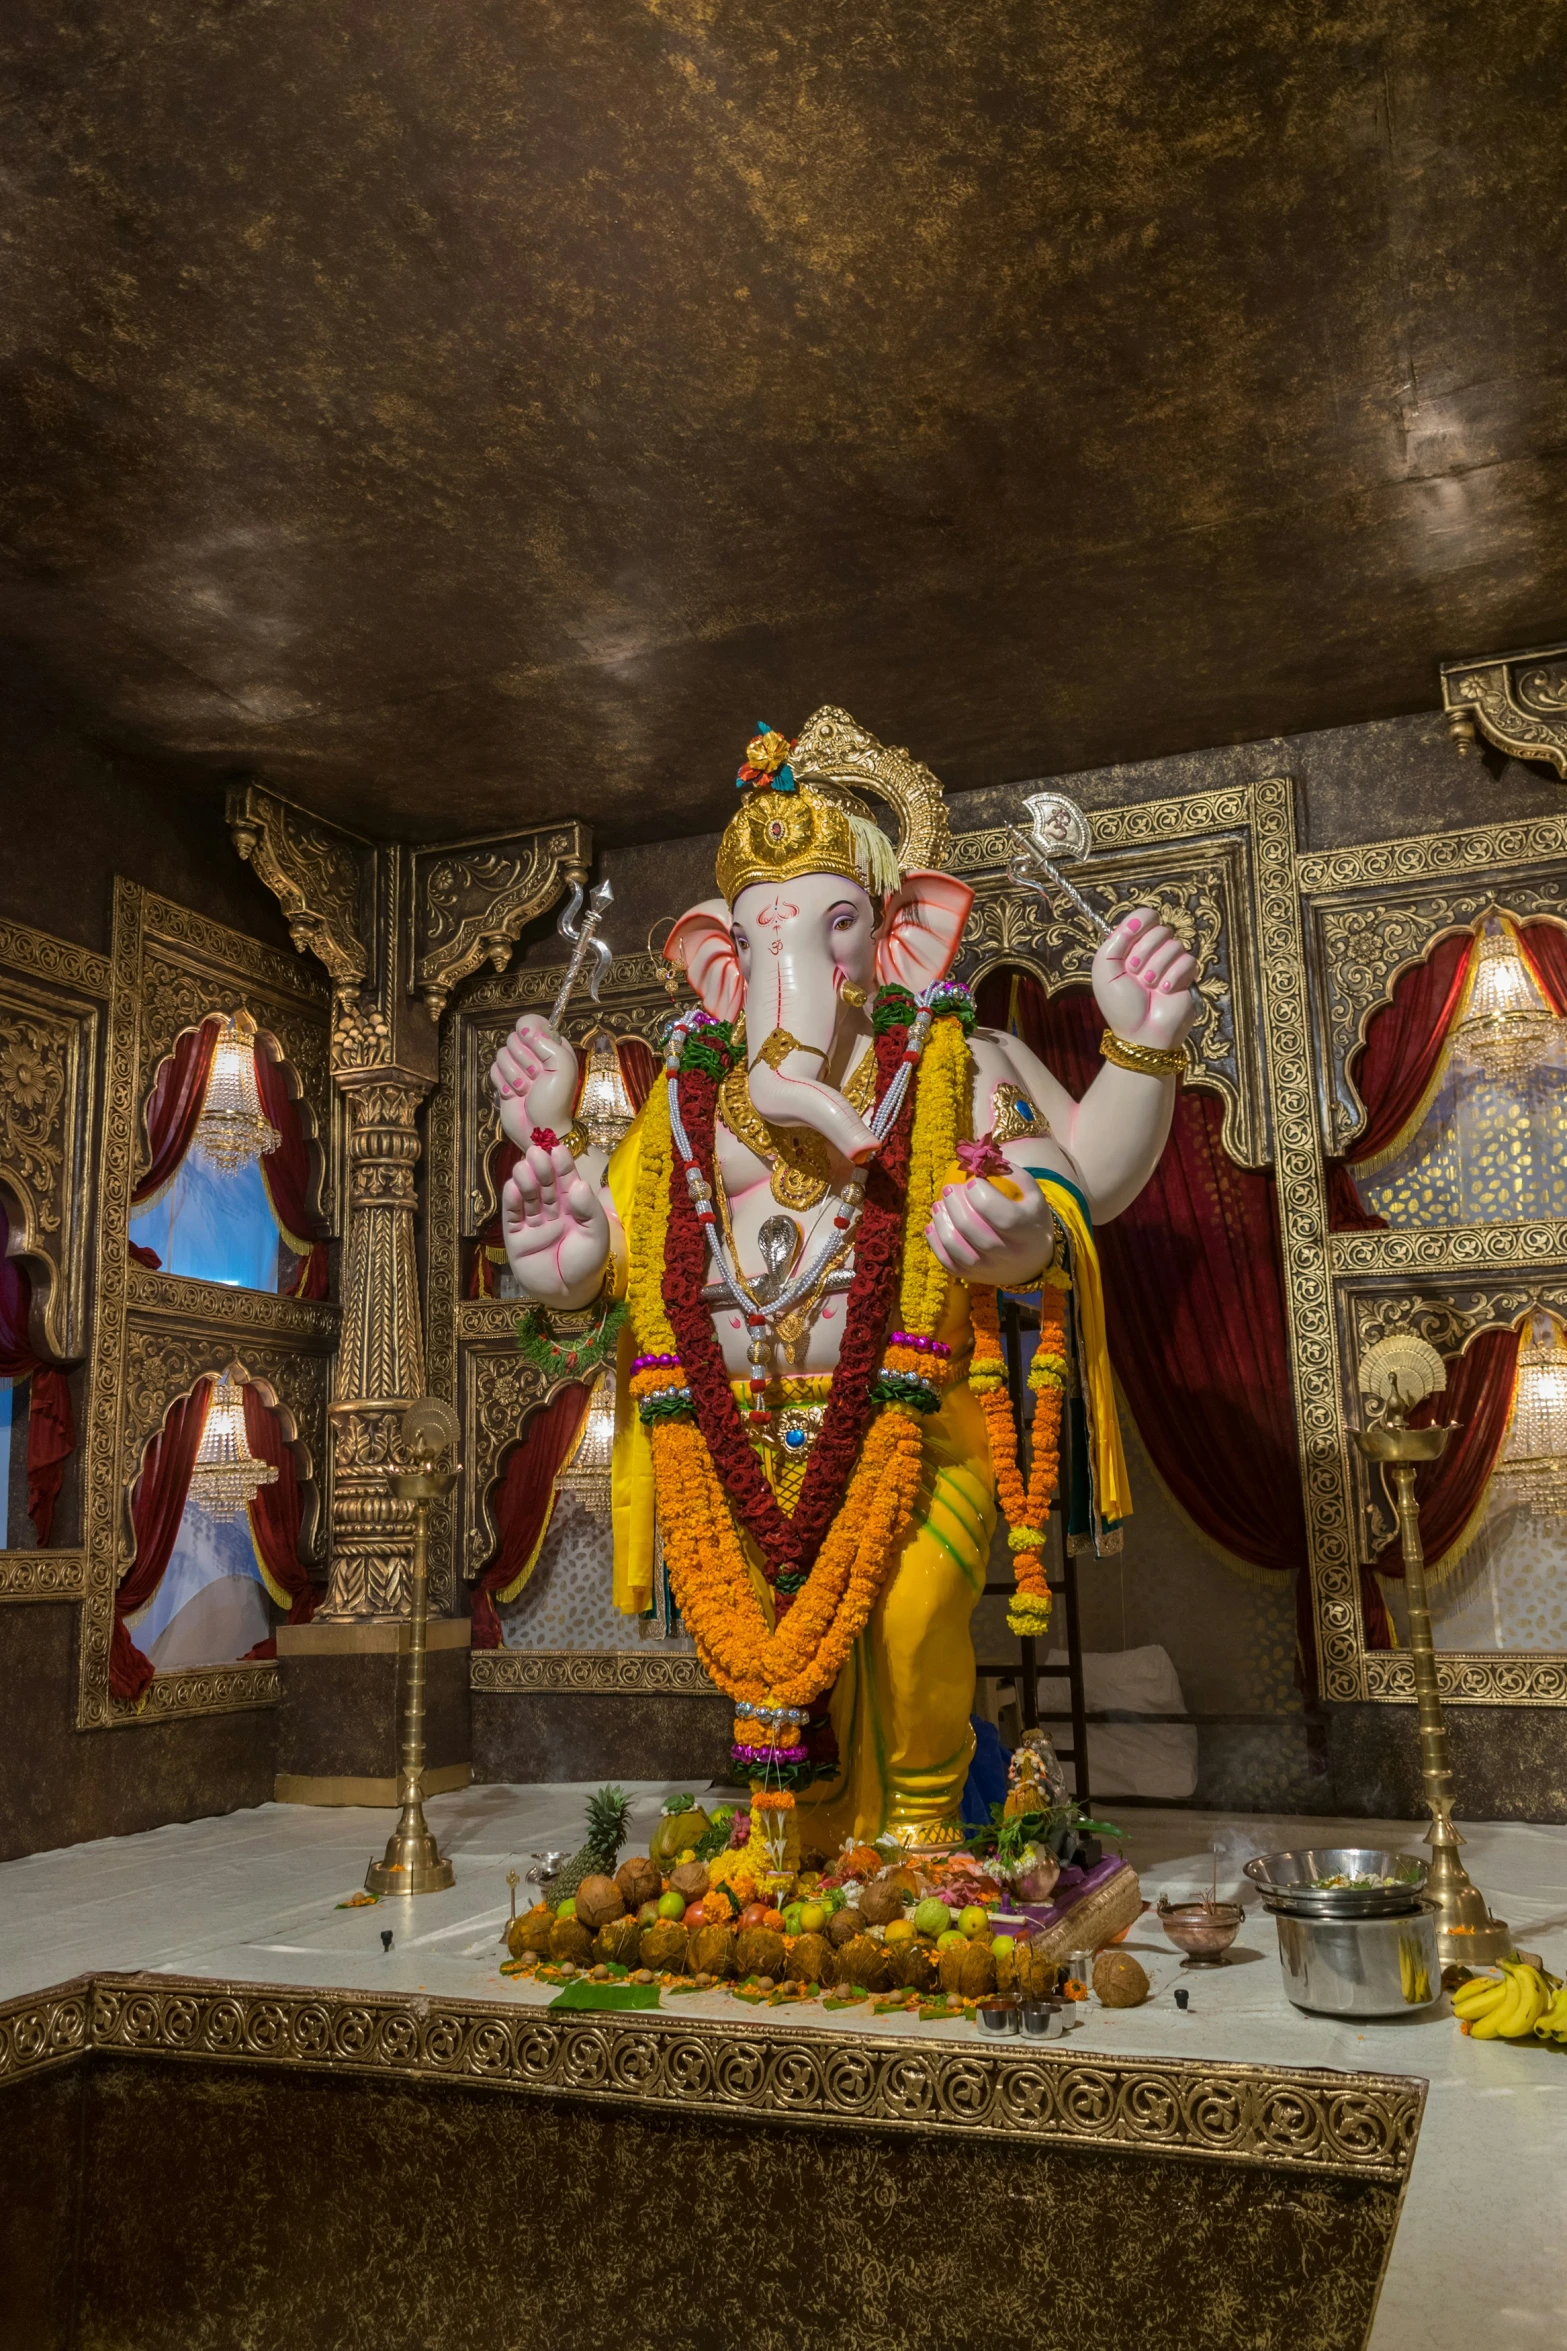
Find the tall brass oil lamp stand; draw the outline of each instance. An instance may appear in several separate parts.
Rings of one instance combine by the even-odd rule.
[[[423,1812],[424,1740],[428,1586],[427,1555],[429,1513],[433,1502],[453,1492],[459,1468],[439,1469],[435,1461],[454,1452],[460,1433],[455,1413],[440,1399],[425,1398],[410,1406],[402,1422],[403,1443],[414,1467],[390,1473],[393,1494],[414,1506],[415,1540],[411,1580],[409,1640],[404,1660],[400,1765],[400,1816],[382,1858],[369,1864],[365,1888],[375,1895],[413,1895],[450,1888],[454,1881],[453,1863],[442,1855]]]
[[[1445,1368],[1435,1349],[1411,1333],[1394,1333],[1368,1350],[1359,1367],[1361,1391],[1382,1401],[1384,1417],[1354,1432],[1359,1449],[1390,1478],[1401,1537],[1424,1793],[1432,1821],[1425,1838],[1433,1853],[1426,1891],[1438,1907],[1437,1940],[1442,1965],[1489,1965],[1513,1952],[1513,1937],[1506,1923],[1495,1918],[1458,1857],[1463,1840],[1451,1821],[1453,1795],[1447,1732],[1434,1652],[1414,1478],[1420,1464],[1442,1458],[1451,1432],[1447,1425],[1409,1428],[1406,1414],[1426,1396],[1445,1386]]]

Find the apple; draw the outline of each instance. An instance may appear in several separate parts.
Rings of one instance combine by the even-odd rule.
[[[993,1956],[998,1960],[1011,1955],[1015,1949],[1015,1938],[1007,1934],[998,1934],[992,1939],[990,1947]]]
[[[916,1929],[914,1924],[908,1917],[891,1921],[884,1929],[884,1941],[889,1945],[910,1942],[916,1939]]]
[[[789,1935],[796,1935],[803,1931],[801,1923],[804,1907],[800,1902],[794,1901],[785,1906],[782,1913],[783,1931]]]
[[[960,1930],[966,1937],[973,1938],[983,1934],[988,1924],[988,1915],[982,1906],[975,1904],[966,1907],[961,1911],[957,1923]]]
[[[957,1948],[966,1949],[969,1938],[956,1928],[943,1931],[937,1938],[936,1945],[937,1951]]]
[[[574,1896],[563,1899],[559,1904],[556,1913],[557,1919],[574,1919],[576,1915],[576,1902]]]
[[[806,1902],[800,1909],[800,1932],[820,1933],[828,1922],[829,1911],[821,1902]]]
[[[690,1929],[704,1924],[705,1916],[703,1904],[705,1898],[697,1898],[686,1907],[683,1913],[683,1923]]]
[[[685,1918],[687,1906],[685,1897],[671,1888],[660,1897],[658,1903],[658,1916],[662,1919],[680,1921]]]
[[[642,1903],[637,1913],[638,1925],[644,1928],[657,1922],[663,1916],[659,1898],[652,1898]]]
[[[759,1928],[765,1925],[768,1913],[766,1905],[759,1902],[752,1902],[744,1907],[739,1914],[738,1925],[741,1930]]]

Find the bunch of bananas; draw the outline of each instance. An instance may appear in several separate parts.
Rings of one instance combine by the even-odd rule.
[[[1531,2037],[1567,2046],[1567,1985],[1532,1964],[1515,1959],[1501,1962],[1501,1977],[1475,1976],[1460,1985],[1451,1998],[1454,2012],[1475,2039],[1521,2039]]]

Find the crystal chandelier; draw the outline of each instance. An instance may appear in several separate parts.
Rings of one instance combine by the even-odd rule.
[[[1534,1065],[1559,1035],[1560,1024],[1549,1009],[1522,956],[1513,929],[1492,914],[1478,937],[1476,970],[1466,1012],[1453,1033],[1453,1043],[1494,1082],[1518,1078]]]
[[[616,1393],[614,1372],[606,1370],[595,1387],[578,1443],[569,1462],[557,1474],[555,1483],[558,1494],[573,1494],[586,1509],[601,1517],[608,1515],[610,1507],[611,1469],[616,1417]]]
[[[606,1151],[614,1151],[636,1117],[622,1076],[614,1038],[607,1029],[599,1028],[587,1041],[588,1060],[576,1116],[594,1145]]]
[[[257,1023],[242,1008],[229,1018],[217,1041],[203,1105],[192,1145],[217,1172],[230,1175],[278,1148],[282,1137],[261,1110],[256,1074],[254,1044]]]
[[[1505,1502],[1524,1505],[1540,1516],[1567,1514],[1567,1343],[1557,1317],[1538,1310],[1529,1318],[1519,1356],[1512,1422],[1496,1475]]]
[[[245,1427],[242,1367],[230,1366],[211,1390],[200,1446],[190,1475],[189,1500],[214,1520],[231,1521],[250,1504],[261,1487],[277,1482],[278,1467],[259,1461],[249,1450]]]

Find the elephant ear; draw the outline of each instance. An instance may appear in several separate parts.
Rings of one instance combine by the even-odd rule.
[[[973,889],[950,875],[933,870],[909,872],[898,891],[886,901],[876,949],[876,969],[879,982],[904,986],[917,994],[943,978],[954,960],[974,898]]]
[[[685,973],[705,1009],[718,1020],[733,1021],[741,1011],[744,998],[743,979],[733,941],[727,902],[717,897],[690,910],[675,923],[663,947],[664,958]]]

